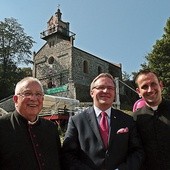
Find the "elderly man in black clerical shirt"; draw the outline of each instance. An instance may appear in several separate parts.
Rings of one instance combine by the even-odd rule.
[[[31,77],[26,77],[16,84],[15,93],[13,97],[13,102],[14,100],[16,110],[14,112],[1,117],[0,120],[0,170],[60,170],[60,157],[59,159],[61,145],[57,127],[57,125],[50,121],[39,117],[38,115],[42,108],[43,104],[44,94],[42,86],[39,80],[35,78]]]

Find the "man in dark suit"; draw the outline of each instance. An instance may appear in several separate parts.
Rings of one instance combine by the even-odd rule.
[[[93,100],[93,106],[87,109],[81,113],[70,117],[67,130],[65,136],[63,144],[63,157],[65,168],[67,170],[132,170],[138,170],[142,163],[144,155],[140,140],[132,117],[118,110],[112,108],[112,105],[115,98],[115,83],[113,78],[110,74],[106,73],[101,73],[92,81],[90,89],[90,93]],[[101,112],[105,112],[106,121],[105,125],[108,125],[108,132],[104,140],[102,137],[102,133],[100,129],[102,118]],[[105,145],[105,140],[107,141]]]

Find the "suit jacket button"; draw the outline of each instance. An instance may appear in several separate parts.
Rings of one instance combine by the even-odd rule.
[[[109,157],[109,154],[107,150],[105,156],[108,157]]]

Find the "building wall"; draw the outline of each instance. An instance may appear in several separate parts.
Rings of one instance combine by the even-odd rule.
[[[34,76],[38,78],[42,83],[45,89],[49,89],[48,84],[51,80],[54,88],[68,83],[68,91],[55,94],[55,95],[69,97],[77,99],[83,102],[87,102],[91,101],[90,92],[89,88],[91,82],[99,73],[104,72],[110,72],[114,76],[121,76],[121,67],[110,63],[100,58],[93,55],[82,50],[72,46],[71,42],[67,40],[61,40],[57,39],[52,47],[47,43],[35,54],[34,58],[35,62],[34,69]],[[49,64],[50,57],[54,58],[53,64]],[[86,62],[86,69],[84,68]]]
[[[73,48],[72,57],[72,77],[74,84],[75,82],[76,99],[80,100],[82,102],[92,101],[91,97],[90,96],[90,85],[93,79],[99,74],[103,72],[107,72],[111,73],[113,77],[119,76],[120,79],[121,77],[121,67],[110,63],[100,58],[86,52],[82,50],[75,47]],[[84,69],[84,63],[86,63],[86,69]]]
[[[69,41],[56,38],[57,39],[52,39],[54,40],[54,44],[52,46],[48,41],[34,56],[34,67],[33,69],[34,77],[36,77],[41,80],[42,83],[45,89],[49,88],[48,87],[48,83],[52,80],[52,86],[60,86],[65,84],[68,83],[68,80],[70,76],[71,68],[71,61],[72,49],[72,45]]]

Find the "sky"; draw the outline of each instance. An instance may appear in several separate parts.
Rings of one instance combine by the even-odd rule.
[[[47,22],[55,13],[59,7],[62,14],[62,20],[70,23],[70,30],[76,34],[74,44],[74,46],[78,48],[112,63],[121,63],[123,72],[130,74],[133,72],[137,72],[141,67],[140,65],[146,61],[145,56],[151,52],[152,48],[156,41],[162,37],[167,20],[170,16],[170,0],[0,0],[0,21],[4,21],[4,18],[15,18],[19,24],[21,24],[24,29],[24,31],[27,35],[31,36],[36,43],[31,50],[37,52],[46,42],[40,38],[40,33],[47,29]]]

